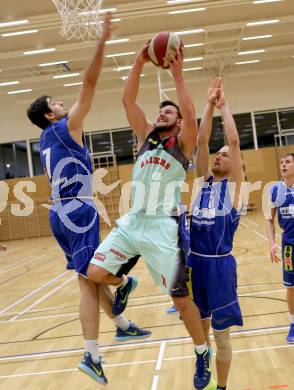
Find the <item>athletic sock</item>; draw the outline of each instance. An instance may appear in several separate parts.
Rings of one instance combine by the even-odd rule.
[[[100,360],[99,352],[99,348],[97,340],[84,340],[85,344],[85,351],[91,354],[92,361],[97,364]]]
[[[121,284],[117,285],[116,288],[119,288],[123,287],[127,284],[129,279],[128,278],[126,275],[122,275],[122,280]]]
[[[207,343],[206,343],[202,345],[195,345],[195,347],[194,347],[196,352],[199,354],[203,354],[208,348]]]
[[[121,314],[113,318],[112,319],[113,323],[119,328],[123,330],[127,330],[128,329],[130,325],[130,321],[125,317]]]

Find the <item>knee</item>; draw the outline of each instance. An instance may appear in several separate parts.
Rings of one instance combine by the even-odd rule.
[[[104,270],[104,269],[93,264],[90,264],[88,268],[87,273],[88,278],[90,281],[95,283],[98,284],[102,283],[103,281],[106,277],[108,273],[108,271]]]
[[[214,337],[217,349],[217,359],[222,362],[230,362],[232,358],[232,350],[230,338],[230,330],[229,328],[227,329],[222,331],[218,331],[214,329],[213,330]]]
[[[189,296],[184,296],[186,297],[172,297],[172,299],[178,311],[180,312],[184,311],[188,309],[191,303],[191,300]]]

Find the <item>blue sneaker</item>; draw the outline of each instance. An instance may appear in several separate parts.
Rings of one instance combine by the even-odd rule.
[[[97,364],[92,361],[91,354],[87,352],[85,352],[84,356],[78,367],[78,369],[82,371],[84,373],[89,376],[94,380],[102,385],[107,385],[108,383],[106,376],[104,374],[101,362],[101,358],[100,356],[100,360]]]
[[[116,291],[114,295],[114,300],[112,308],[112,313],[116,316],[120,315],[125,309],[127,305],[128,301],[128,297],[131,292],[137,287],[138,283],[138,281],[136,277],[128,277],[128,281],[123,287],[119,287]]]
[[[208,349],[202,354],[198,354],[196,351],[196,369],[194,377],[194,385],[195,389],[202,390],[215,390],[217,386],[217,384],[211,375],[211,358],[209,350]]]
[[[176,307],[174,306],[171,307],[167,309],[166,308],[166,313],[169,314],[170,314],[174,313],[178,311]]]
[[[287,342],[291,344],[293,344],[294,342],[294,323],[292,323],[291,325],[290,323],[290,328],[287,338]]]
[[[148,330],[142,329],[136,326],[136,324],[130,322],[129,328],[127,330],[123,330],[117,327],[116,335],[115,336],[115,340],[120,342],[127,341],[133,339],[141,339],[146,338],[151,336],[152,332]]]

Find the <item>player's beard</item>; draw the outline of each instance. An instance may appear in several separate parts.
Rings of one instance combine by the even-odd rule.
[[[155,126],[154,131],[157,131],[159,133],[165,132],[169,132],[173,130],[174,128],[176,123],[175,123],[171,125],[161,126]]]

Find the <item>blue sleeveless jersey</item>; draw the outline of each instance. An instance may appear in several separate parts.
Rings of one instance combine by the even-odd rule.
[[[287,187],[283,181],[279,181],[271,189],[271,200],[274,205],[278,211],[278,219],[279,225],[283,231],[282,237],[283,245],[290,245],[294,246],[294,188]]]
[[[52,124],[43,131],[40,140],[40,156],[42,165],[48,176],[52,189],[52,199],[66,198],[92,197],[92,175],[93,170],[91,160],[87,146],[82,147],[73,140],[69,133],[67,125],[67,117],[59,121]]]
[[[223,255],[231,252],[233,245],[233,241],[234,235],[239,223],[240,216],[232,205],[228,187],[228,179],[226,178],[218,182],[213,182],[212,175],[204,184],[193,205],[191,219],[191,229],[190,246],[192,252],[204,255]]]

